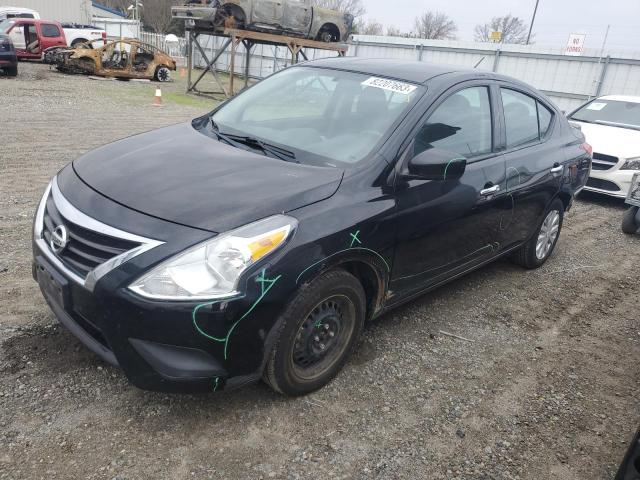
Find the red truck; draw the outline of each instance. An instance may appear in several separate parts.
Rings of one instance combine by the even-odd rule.
[[[54,21],[42,20],[27,18],[11,18],[0,23],[0,28],[4,27],[4,33],[10,37],[15,47],[18,59],[41,59],[43,51],[50,47],[59,46],[66,46],[67,43],[62,25]]]

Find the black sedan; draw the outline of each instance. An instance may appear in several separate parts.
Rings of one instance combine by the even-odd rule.
[[[18,60],[14,46],[9,36],[0,33],[0,70],[4,71],[6,75],[15,77],[18,73]]]
[[[167,391],[218,391],[263,379],[277,391],[298,396],[322,387],[341,369],[356,344],[364,323],[431,289],[506,255],[527,268],[537,268],[550,257],[558,240],[564,214],[588,178],[592,151],[582,135],[546,97],[520,81],[494,74],[415,62],[344,58],[315,61],[288,68],[264,80],[199,119],[128,138],[92,151],[63,168],[47,187],[34,219],[34,274],[49,305],[62,323],[104,360],[120,367],[131,381],[140,388]]]

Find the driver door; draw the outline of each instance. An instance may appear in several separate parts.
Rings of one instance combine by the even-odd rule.
[[[400,160],[405,165],[414,156],[430,148],[436,148],[447,151],[451,158],[464,157],[468,163],[461,178],[437,180],[408,179],[399,174],[396,183],[397,219],[397,241],[390,288],[402,296],[436,285],[493,257],[500,251],[499,235],[502,216],[509,213],[510,207],[506,201],[505,160],[495,149],[497,132],[496,117],[491,113],[497,110],[488,85],[484,83],[468,83],[463,87],[458,86],[441,97],[429,110],[414,132],[414,136]]]
[[[131,54],[131,44],[121,41],[116,41],[106,46],[102,51],[101,60],[103,74],[121,77],[127,77],[131,76],[132,55]]]

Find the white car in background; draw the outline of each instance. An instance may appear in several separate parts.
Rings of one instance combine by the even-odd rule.
[[[607,95],[595,99],[577,109],[568,116],[571,122],[579,125],[586,138],[587,142],[593,147],[592,169],[587,183],[584,189],[621,198],[626,198],[633,175],[640,170],[640,96]]]

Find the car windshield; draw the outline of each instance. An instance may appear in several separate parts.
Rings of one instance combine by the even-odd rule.
[[[219,133],[246,136],[284,148],[295,153],[296,161],[307,164],[345,166],[358,162],[369,155],[390,129],[414,103],[425,87],[399,81],[391,80],[355,73],[309,67],[295,67],[283,71],[264,80],[223,106],[213,114],[212,119]]]
[[[8,30],[15,22],[14,20],[6,19],[1,21],[0,22],[0,33],[4,33],[8,31]]]
[[[596,99],[575,112],[570,119],[591,123],[596,123],[640,130],[640,103],[616,100]]]

